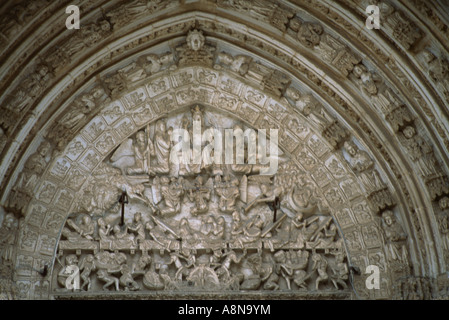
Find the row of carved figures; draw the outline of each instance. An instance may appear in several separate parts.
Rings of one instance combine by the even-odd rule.
[[[83,248],[83,243],[108,242],[122,243],[122,248],[135,248],[146,240],[152,240],[160,247],[169,250],[173,242],[181,241],[195,247],[201,243],[211,246],[215,244],[230,243],[242,248],[250,244],[258,243],[262,238],[273,251],[275,247],[282,247],[286,245],[293,245],[301,248],[307,243],[309,247],[318,248],[332,248],[341,246],[336,227],[331,217],[321,216],[313,216],[303,220],[301,216],[292,219],[284,214],[275,222],[267,221],[263,214],[256,214],[244,219],[238,211],[233,211],[231,224],[226,221],[224,216],[206,215],[192,223],[187,218],[183,218],[178,221],[171,220],[168,222],[150,214],[145,223],[141,212],[135,213],[132,222],[121,225],[117,223],[113,225],[106,223],[104,218],[94,219],[85,213],[76,219],[68,219],[62,231],[62,240],[61,245],[65,248]]]
[[[60,261],[61,253],[58,260],[61,266],[57,276],[58,286],[55,291],[99,291],[103,290],[128,291],[151,290],[181,290],[186,289],[219,290],[328,290],[332,288],[339,290],[348,288],[348,269],[344,254],[337,251],[330,254],[319,253],[314,250],[310,252],[305,250],[279,250],[275,252],[262,251],[251,253],[245,249],[236,251],[229,249],[217,249],[212,252],[192,250],[173,251],[163,255],[144,252],[140,255],[133,256],[120,252],[100,251],[94,254],[88,253],[81,255],[81,260],[78,255],[72,253],[64,255],[64,261]]]

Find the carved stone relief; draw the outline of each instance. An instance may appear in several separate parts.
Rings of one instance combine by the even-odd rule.
[[[226,116],[196,107],[188,112],[157,121],[140,130],[121,144],[94,172],[77,208],[78,213],[66,221],[59,244],[58,263],[53,289],[57,291],[72,291],[79,287],[81,292],[111,290],[122,291],[175,290],[318,290],[325,289],[344,290],[348,289],[348,273],[343,245],[334,222],[317,197],[316,187],[293,162],[284,159],[274,177],[259,175],[262,164],[244,164],[208,165],[204,154],[200,164],[185,163],[173,164],[169,160],[173,146],[166,131],[182,128],[191,133],[192,121],[199,120],[206,128],[210,126],[235,129],[239,123]],[[127,213],[124,225],[119,221],[120,209],[116,199],[125,191],[129,200],[126,206]],[[276,199],[280,199],[280,210],[276,218],[273,208]]]

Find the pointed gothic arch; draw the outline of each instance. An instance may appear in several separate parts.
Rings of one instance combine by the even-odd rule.
[[[18,285],[28,287],[26,298],[52,297],[50,287],[35,270],[45,264],[53,267],[60,230],[83,189],[83,184],[69,186],[69,176],[77,172],[86,177],[122,142],[149,122],[196,103],[237,115],[255,128],[274,125],[281,129],[280,144],[323,190],[321,194],[325,200],[343,198],[345,205],[339,208],[343,218],[353,220],[348,226],[342,225],[343,235],[354,231],[354,242],[363,248],[354,252],[354,259],[362,270],[374,261],[377,251],[384,258],[391,244],[380,236],[383,232],[381,214],[391,209],[407,235],[408,267],[395,267],[395,261],[383,261],[385,290],[380,293],[366,290],[363,276],[356,278],[357,291],[366,298],[394,298],[402,276],[434,279],[446,271],[446,241],[441,219],[445,217],[445,207],[438,202],[448,195],[447,168],[447,127],[445,74],[438,69],[436,49],[445,49],[445,42],[439,39],[439,45],[426,47],[423,32],[429,27],[414,19],[401,35],[394,32],[394,27],[404,26],[404,16],[410,14],[409,8],[393,3],[381,8],[387,17],[385,29],[377,34],[359,27],[362,4],[346,10],[338,3],[322,6],[312,1],[305,3],[260,1],[249,6],[245,1],[232,5],[224,1],[184,4],[173,2],[146,7],[137,0],[128,4],[102,3],[88,5],[89,13],[84,16],[88,36],[80,37],[65,30],[57,35],[49,20],[40,27],[53,35],[42,45],[18,41],[28,31],[1,38],[8,43],[1,56],[9,54],[14,62],[3,65],[2,102],[6,106],[2,129],[5,133],[2,155],[2,181],[1,198],[5,211],[22,218],[11,260],[11,271]],[[50,141],[52,154],[39,161],[47,167],[37,173],[27,166],[43,141]],[[200,30],[206,39],[201,54],[186,46],[186,38],[191,30]],[[314,113],[309,117],[301,108],[316,104],[319,111],[325,111],[331,121],[323,126],[312,125]],[[378,194],[366,191],[367,173],[377,172],[382,185]],[[341,184],[350,180],[358,183],[360,195],[349,198]],[[373,165],[367,170],[353,167],[355,157],[363,158],[365,153]],[[354,213],[354,207],[365,200],[369,213],[368,219]],[[31,192],[19,184],[27,176],[33,178],[34,188]],[[139,114],[130,113],[141,92],[148,104],[133,109]],[[78,159],[68,153],[80,141],[83,152]],[[99,149],[95,144],[109,134],[113,143]],[[53,196],[45,200],[39,196],[47,185],[54,190]],[[368,248],[367,238],[378,233],[380,243]],[[344,143],[352,141],[357,146],[354,155],[350,155]],[[40,13],[39,18],[53,11],[60,16],[58,8],[49,6]],[[92,168],[81,165],[90,154],[94,160]],[[16,191],[24,197],[11,204]],[[332,171],[343,167],[344,176]],[[114,115],[114,106],[119,106],[119,115]],[[348,21],[342,20],[342,12],[347,13]],[[278,109],[284,110],[285,117],[279,115]],[[313,149],[320,142],[322,148]],[[336,211],[334,216],[341,225]]]

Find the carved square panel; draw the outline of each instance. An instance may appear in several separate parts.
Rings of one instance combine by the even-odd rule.
[[[50,168],[50,174],[55,178],[62,180],[64,179],[68,172],[71,167],[71,164],[69,160],[63,157],[57,157]]]
[[[243,103],[237,111],[240,117],[247,121],[248,121],[253,124],[255,124],[258,118],[260,111],[257,107],[250,105],[246,103]]]
[[[290,131],[286,130],[283,130],[283,131],[279,133],[279,145],[289,152],[289,153],[293,153],[300,143],[299,139],[293,135]]]
[[[77,160],[78,158],[83,152],[87,147],[87,142],[83,139],[81,137],[77,137],[67,148],[67,150],[66,154],[69,159],[73,161]]]
[[[259,91],[249,87],[247,87],[246,90],[244,97],[248,102],[256,105],[260,107],[263,107],[267,99],[266,95]]]
[[[30,206],[29,213],[27,217],[27,222],[31,225],[32,225],[36,227],[40,227],[42,224],[46,215],[47,211],[47,209],[43,204],[35,202]]]
[[[278,103],[274,100],[270,98],[269,98],[265,104],[265,111],[271,116],[276,119],[276,120],[281,122],[289,113],[286,107]]]
[[[19,244],[20,249],[25,251],[34,252],[36,246],[38,235],[38,233],[27,225],[22,228],[21,233]]]
[[[308,171],[309,171],[316,167],[319,163],[319,162],[307,148],[303,147],[304,148],[299,148],[299,152],[297,152],[297,154],[296,158],[301,165]]]
[[[325,161],[325,165],[334,177],[338,179],[346,176],[347,175],[347,171],[344,169],[340,163],[340,162],[333,154],[330,158]]]
[[[182,69],[182,70],[172,75],[171,77],[173,84],[174,87],[179,87],[189,85],[194,83],[195,79],[195,73],[194,69]]]
[[[69,172],[66,184],[69,187],[73,190],[79,190],[84,182],[86,181],[88,174],[79,168],[75,167],[73,167]]]
[[[37,251],[41,254],[51,256],[53,256],[54,252],[54,249],[56,245],[56,238],[52,236],[44,234],[40,235],[38,243]]]
[[[27,276],[31,275],[33,268],[33,259],[31,256],[20,254],[19,256],[18,254],[16,261],[15,272],[20,276]]]
[[[98,164],[101,160],[100,156],[94,149],[90,148],[85,153],[82,157],[80,163],[83,167],[89,171],[92,171]]]
[[[124,102],[124,106],[128,109],[134,109],[137,105],[141,104],[147,99],[147,95],[144,89],[145,88],[139,88],[124,96],[122,100]]]
[[[91,121],[82,132],[84,137],[86,137],[88,141],[93,141],[106,129],[107,125],[103,119],[102,117],[98,116],[91,120]]]
[[[68,190],[69,189],[63,189],[59,190],[53,202],[56,207],[67,210],[69,209],[72,202],[74,198],[74,196],[73,192]]]
[[[344,193],[349,200],[351,200],[361,195],[362,191],[361,191],[359,186],[355,180],[353,179],[349,179],[345,180],[339,184]]]
[[[29,281],[23,280],[18,280],[17,282],[16,280],[16,284],[17,290],[16,288],[17,298],[20,299],[29,299],[31,295],[31,289],[32,285]]]
[[[371,248],[380,247],[382,243],[381,242],[379,227],[373,223],[371,223],[371,224],[363,226],[362,229],[362,234],[364,241],[365,245],[367,248]]]
[[[362,238],[360,231],[355,229],[351,229],[353,230],[344,230],[344,235],[346,239],[347,244],[350,251],[360,251],[364,249]]]
[[[218,82],[219,87],[224,91],[233,94],[238,95],[240,92],[241,88],[241,84],[238,82],[234,80],[233,80],[225,75],[222,75]]]
[[[161,114],[167,113],[174,110],[178,107],[177,104],[175,97],[171,94],[166,94],[168,95],[161,96],[160,98],[156,99],[155,110],[158,115],[163,115]]]
[[[219,76],[217,72],[200,68],[200,69],[197,70],[197,77],[199,82],[205,84],[213,86],[216,86]]]
[[[168,77],[163,77],[154,80],[147,84],[146,87],[150,98],[157,96],[166,92],[171,89],[170,81]]]
[[[284,121],[284,125],[290,130],[298,137],[302,140],[305,140],[307,136],[310,132],[309,128],[305,126],[304,122],[298,116],[294,115],[288,115],[285,119]]]
[[[361,224],[369,222],[373,220],[373,218],[371,214],[371,210],[366,200],[363,201],[353,205],[352,209],[354,213],[355,219],[356,217],[357,222]]]
[[[330,149],[325,143],[321,141],[319,137],[315,135],[313,135],[308,139],[307,143],[310,148],[315,155],[321,158],[325,153],[330,151]]]
[[[63,213],[52,210],[47,216],[43,224],[43,228],[50,233],[58,233],[65,220],[65,217]]]
[[[354,225],[355,224],[354,221],[353,215],[350,209],[348,208],[344,208],[336,212],[336,218],[341,228],[347,228]]]
[[[125,112],[125,107],[124,107],[122,102],[118,100],[112,103],[104,109],[101,113],[107,124],[110,125],[112,124],[123,116]]]
[[[320,166],[314,172],[313,171],[311,175],[313,179],[317,184],[321,188],[329,184],[333,178],[331,176],[329,172],[322,166]]]
[[[215,105],[217,105],[220,107],[229,111],[235,111],[238,107],[240,102],[238,98],[234,96],[223,93],[217,93],[215,98],[214,99]]]
[[[336,187],[333,187],[324,192],[324,195],[328,203],[333,207],[335,207],[340,206],[344,204],[345,200],[342,193],[340,189]]]
[[[112,150],[111,149],[115,146],[116,142],[116,138],[113,136],[111,132],[104,132],[98,139],[95,143],[95,146],[98,151],[103,155],[104,155]]]
[[[155,117],[155,108],[154,103],[147,101],[146,102],[135,109],[132,110],[131,116],[137,126],[140,126],[150,121]]]
[[[126,138],[127,137],[132,134],[135,130],[135,126],[133,122],[130,118],[126,117],[114,125],[115,133],[120,139]]]
[[[54,183],[47,181],[45,181],[39,189],[37,195],[37,199],[48,204],[50,203],[55,194],[57,190],[57,185]]]

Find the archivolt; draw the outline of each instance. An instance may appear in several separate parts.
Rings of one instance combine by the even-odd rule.
[[[91,49],[92,56],[77,59],[67,77],[61,77],[38,99],[34,113],[16,137],[24,144],[11,144],[3,160],[2,172],[8,171],[7,186],[2,189],[4,203],[24,163],[52,127],[53,121],[61,117],[68,110],[73,98],[81,95],[97,85],[101,85],[119,68],[146,52],[160,53],[170,50],[180,42],[188,31],[196,27],[204,31],[208,43],[216,45],[218,51],[223,50],[234,54],[246,54],[291,76],[291,84],[303,92],[312,92],[337,119],[354,135],[352,139],[369,152],[389,189],[394,195],[400,217],[409,236],[409,248],[415,264],[414,273],[435,276],[445,270],[441,243],[430,197],[422,195],[422,190],[427,187],[420,177],[409,174],[414,166],[407,155],[402,151],[398,141],[390,139],[392,132],[389,126],[384,125],[384,120],[366,104],[366,98],[356,86],[340,74],[333,64],[316,57],[313,50],[305,48],[296,39],[269,26],[263,26],[262,30],[250,22],[248,27],[239,24],[227,14],[226,18],[196,11],[162,19],[155,25],[142,25],[137,29],[113,41],[106,37],[107,46],[101,50]],[[305,154],[300,153],[300,148],[290,149],[291,143],[281,142],[281,146],[295,157],[304,170],[327,171],[330,183],[322,187],[322,197],[327,200],[326,192],[339,186],[345,178],[358,179],[344,160],[345,154],[340,151],[341,143],[336,148],[307,125],[307,120],[288,103],[279,96],[264,93],[262,88],[253,88],[252,84],[231,72],[218,71],[205,65],[196,68],[168,70],[125,88],[120,94],[123,113],[118,119],[110,120],[104,114],[113,104],[95,106],[97,111],[89,115],[89,123],[79,130],[75,137],[70,137],[70,143],[60,146],[60,153],[54,158],[38,184],[36,197],[28,207],[25,224],[22,229],[17,256],[18,265],[30,258],[34,261],[50,260],[57,245],[57,234],[78,196],[77,188],[70,188],[67,184],[70,175],[78,170],[85,176],[94,168],[87,168],[81,164],[90,151],[97,164],[124,139],[140,127],[173,110],[161,111],[157,99],[166,105],[171,98],[174,110],[188,106],[193,103],[200,103],[220,109],[224,108],[220,97],[235,99],[235,105],[226,110],[230,112],[246,108],[255,115],[266,111],[265,117],[283,129],[284,139],[292,139],[305,148]],[[257,91],[275,104],[284,108],[286,114],[294,115],[310,131],[301,137],[288,127],[287,120],[281,122],[267,111],[268,102],[259,105],[249,100],[244,91],[234,94],[223,89],[218,81],[214,85],[203,83],[198,79],[200,69],[221,77],[227,75],[241,87]],[[171,78],[190,69],[198,82],[173,87],[162,93],[149,97],[149,113],[141,119],[128,113],[133,109],[129,104],[132,93],[139,92],[143,83],[149,84]],[[366,226],[378,225],[379,218],[372,214],[367,220],[354,215],[353,208],[364,199],[363,194],[350,200],[342,190],[336,189],[344,200],[344,205],[333,213],[339,221],[339,212],[345,212],[344,216],[353,220],[347,226],[342,223],[344,232],[355,232],[363,247],[362,252],[354,250],[355,260],[362,260],[378,252],[382,253],[382,243],[370,248],[364,247],[362,228]],[[91,125],[101,123],[106,127],[113,126],[109,132],[101,132],[90,140],[85,135]],[[97,150],[95,144],[105,133],[114,135],[114,144],[103,150]],[[71,143],[75,143],[77,139],[85,143],[84,153],[78,158],[68,154]],[[40,192],[46,185],[53,185],[55,192],[47,202],[39,198]],[[332,160],[347,173],[339,179],[329,170],[328,165]],[[20,281],[36,280],[37,274],[16,268]],[[255,118],[241,113],[242,119],[256,127],[261,125],[262,115]],[[26,144],[28,148],[16,166],[6,166]],[[184,101],[179,100],[179,93],[190,88],[193,99]],[[63,176],[59,177],[54,174],[56,166],[70,164]],[[325,147],[318,154],[310,146],[317,140]],[[313,166],[305,162],[304,155],[316,162]],[[32,142],[30,132],[38,133]],[[199,93],[203,90],[207,93],[203,96]],[[332,31],[325,29],[330,34],[336,35]],[[45,231],[47,225],[54,226]],[[370,261],[358,263],[362,266]],[[170,80],[171,85],[177,81]],[[55,220],[61,223],[51,223]]]

